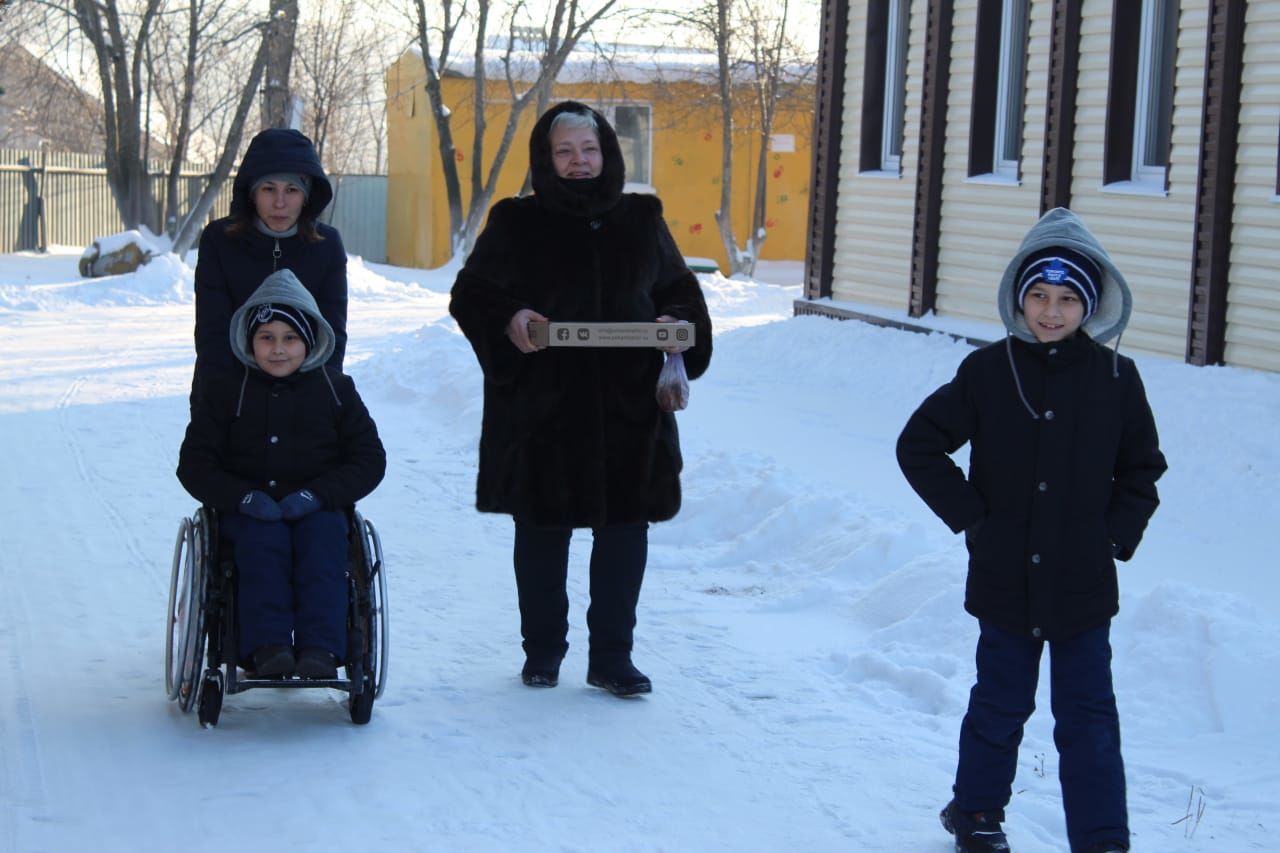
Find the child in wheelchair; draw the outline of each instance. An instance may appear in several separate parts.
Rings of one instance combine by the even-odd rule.
[[[273,272],[230,319],[231,348],[244,367],[243,374],[212,378],[198,394],[180,452],[177,476],[190,495],[220,513],[222,533],[232,544],[238,575],[237,607],[240,665],[260,677],[336,678],[338,665],[346,656],[348,509],[375,489],[385,474],[385,452],[374,423],[349,376],[325,366],[335,346],[335,336],[312,296],[289,269]]]

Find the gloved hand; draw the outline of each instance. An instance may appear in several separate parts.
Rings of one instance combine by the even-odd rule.
[[[281,520],[282,512],[280,505],[269,495],[259,490],[251,490],[241,500],[239,508],[240,513],[258,520],[267,522]]]
[[[281,500],[279,506],[283,519],[291,521],[299,519],[319,509],[320,503],[313,493],[306,489],[302,489],[291,493]]]

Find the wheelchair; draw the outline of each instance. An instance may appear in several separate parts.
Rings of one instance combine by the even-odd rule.
[[[375,527],[353,507],[348,512],[349,525],[347,571],[348,588],[348,653],[338,677],[331,680],[288,677],[259,678],[237,671],[237,574],[229,541],[220,538],[218,512],[204,505],[180,524],[174,551],[169,599],[165,659],[165,680],[168,699],[177,702],[184,713],[196,707],[198,722],[205,727],[216,726],[225,696],[257,688],[299,688],[324,687],[347,691],[350,720],[359,726],[370,722],[373,704],[385,689],[388,647],[386,577],[381,543]]]

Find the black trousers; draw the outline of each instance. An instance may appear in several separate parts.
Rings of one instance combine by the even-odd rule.
[[[593,664],[631,658],[636,610],[647,558],[647,523],[608,525],[594,530],[590,564],[590,605],[586,615],[589,634],[589,655]],[[569,549],[573,528],[536,527],[516,521],[513,555],[525,656],[534,661],[560,661],[567,650],[568,600],[566,589]]]

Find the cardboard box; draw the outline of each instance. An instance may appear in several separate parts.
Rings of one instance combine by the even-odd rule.
[[[553,347],[619,347],[642,348],[678,346],[692,347],[695,343],[695,326],[691,323],[624,322],[553,322],[531,321],[528,325],[530,339],[535,345]]]

